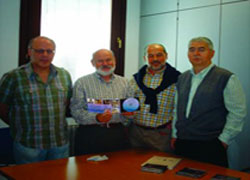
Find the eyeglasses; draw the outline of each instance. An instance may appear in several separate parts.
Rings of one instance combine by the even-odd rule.
[[[33,50],[37,53],[40,54],[44,54],[46,50],[47,54],[49,54],[50,55],[55,53],[55,50],[49,49],[38,49],[30,48]]]

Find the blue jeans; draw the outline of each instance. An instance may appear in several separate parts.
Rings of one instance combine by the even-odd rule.
[[[24,164],[28,163],[37,162],[41,161],[58,159],[63,158],[67,158],[69,155],[69,144],[64,145],[62,146],[49,149],[37,149],[26,147],[21,144],[17,142],[14,142],[13,145],[13,152],[16,163],[17,164]]]

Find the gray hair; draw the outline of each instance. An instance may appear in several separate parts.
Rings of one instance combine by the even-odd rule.
[[[213,42],[208,38],[206,37],[196,37],[194,38],[189,41],[188,48],[190,48],[191,43],[196,42],[203,42],[207,43],[210,50],[214,50]]]
[[[101,51],[105,51],[110,52],[113,58],[115,59],[115,56],[113,51],[108,49],[100,49],[96,51],[92,54],[92,58],[91,61],[95,61],[94,60],[95,55]]]
[[[54,40],[51,39],[47,37],[43,36],[37,36],[33,38],[29,41],[28,45],[28,49],[31,49],[34,41],[39,38],[45,39],[48,40],[53,44],[54,48],[56,48],[56,44],[55,44]]]
[[[162,47],[163,49],[163,51],[166,55],[167,53],[166,49],[163,44],[157,43],[150,43],[152,44],[148,44],[144,49],[144,56],[148,55],[147,54],[148,47],[151,45],[158,45]]]

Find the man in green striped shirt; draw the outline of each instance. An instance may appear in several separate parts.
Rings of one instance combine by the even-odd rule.
[[[11,135],[14,141],[14,156],[17,164],[27,163],[45,160],[62,158],[68,156],[69,150],[67,131],[67,123],[65,117],[66,111],[72,92],[72,84],[70,75],[65,69],[56,67],[52,63],[55,53],[55,45],[54,41],[46,37],[38,36],[31,40],[28,47],[28,54],[30,57],[30,62],[15,69],[5,74],[0,81],[0,107],[1,109],[0,116],[6,123],[10,125]]]

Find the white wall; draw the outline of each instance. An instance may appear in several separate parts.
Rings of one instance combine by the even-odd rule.
[[[164,44],[168,50],[169,56],[169,63],[173,65],[181,71],[185,71],[191,67],[187,57],[187,49],[188,42],[191,38],[199,36],[209,36],[214,43],[216,53],[213,59],[214,63],[235,73],[241,81],[246,94],[247,100],[248,112],[250,112],[250,81],[249,77],[250,59],[250,0],[191,0],[156,0],[152,1],[148,0],[141,0],[140,36],[139,53],[141,55],[146,44],[154,42],[159,42]],[[250,113],[248,113],[243,131],[229,147],[229,159],[230,167],[239,170],[250,166],[250,155],[249,151],[250,147]],[[140,58],[140,66],[144,63]]]
[[[19,28],[20,0],[0,0],[0,78],[5,73],[12,69],[16,68],[18,65],[19,34]],[[7,127],[7,125],[0,120],[0,128],[5,127]]]
[[[129,80],[136,71],[137,73],[138,67],[138,62],[139,56],[138,52],[139,48],[139,35],[140,15],[140,0],[127,0],[127,11],[126,24],[126,28],[125,55],[125,72],[124,74]]]
[[[249,72],[250,64],[250,34],[249,36],[250,28],[250,1],[243,2],[232,4],[227,4],[223,5],[222,10],[222,31],[220,39],[221,39],[221,44],[220,65],[230,70],[236,74],[239,78],[242,83],[243,87],[245,91],[247,100],[248,114],[246,118],[245,117],[246,122],[243,130],[241,134],[237,137],[234,147],[233,145],[228,153],[231,153],[231,157],[240,157],[234,161],[233,168],[240,169],[237,167],[250,167],[250,155],[249,151],[250,147],[250,90],[249,92],[250,84],[250,70]]]
[[[17,67],[18,63],[18,52],[19,42],[18,44],[19,36],[19,24],[20,4],[20,0],[0,0],[0,77],[6,72],[12,69]]]

